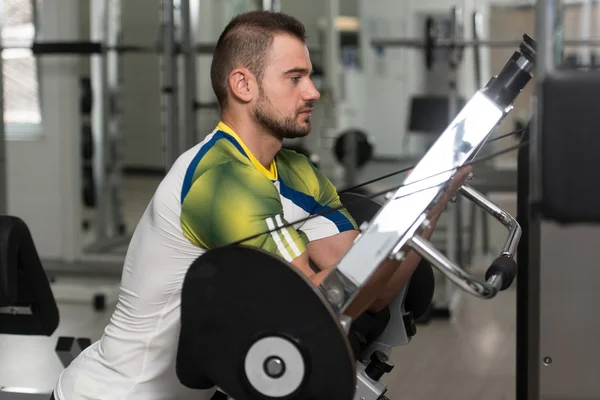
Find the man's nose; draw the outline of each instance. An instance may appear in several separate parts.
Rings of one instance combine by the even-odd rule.
[[[316,88],[314,84],[311,80],[307,89],[305,93],[305,97],[304,100],[311,101],[315,101],[320,99],[320,93]]]

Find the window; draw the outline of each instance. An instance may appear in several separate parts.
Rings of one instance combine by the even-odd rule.
[[[4,118],[6,133],[8,137],[40,131],[41,115],[39,96],[39,89],[38,70],[36,60],[29,49],[33,42],[35,35],[34,15],[40,0],[0,0],[0,21],[2,42],[6,47],[17,46],[26,48],[20,49],[6,49],[2,51],[4,102]]]

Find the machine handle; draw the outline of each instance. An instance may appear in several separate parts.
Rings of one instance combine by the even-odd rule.
[[[488,299],[495,297],[497,293],[505,288],[505,275],[503,271],[497,270],[493,270],[491,274],[486,274],[486,282],[482,283],[454,263],[437,250],[430,242],[417,235],[415,235],[406,243],[427,260],[444,275],[463,290],[477,297]]]
[[[497,293],[510,287],[517,274],[517,265],[514,259],[522,232],[521,228],[513,217],[473,188],[464,184],[459,190],[462,195],[475,203],[503,224],[509,230],[507,239],[500,255],[492,263],[486,272],[486,282],[480,282],[446,257],[435,249],[433,245],[418,235],[414,235],[407,244],[414,249],[426,259],[437,269],[449,279],[467,292],[482,298],[493,298]]]
[[[509,231],[507,239],[501,253],[501,257],[505,256],[511,259],[514,259],[522,233],[521,227],[518,223],[510,214],[503,210],[497,205],[475,189],[465,184],[458,190],[462,195],[482,208],[505,226]]]
[[[510,287],[517,275],[518,268],[516,263],[514,259],[510,257],[504,255],[496,258],[489,267],[486,272],[486,280],[490,280],[494,276],[502,276],[502,285],[500,290],[505,290]]]

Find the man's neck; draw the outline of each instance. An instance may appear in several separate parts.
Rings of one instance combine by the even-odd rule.
[[[276,137],[271,132],[265,131],[263,127],[258,126],[255,122],[245,118],[233,118],[231,114],[224,112],[221,115],[221,121],[231,128],[245,144],[259,162],[268,170],[275,156],[282,146],[282,141]]]

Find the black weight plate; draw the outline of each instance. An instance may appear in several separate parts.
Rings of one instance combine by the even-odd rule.
[[[82,158],[87,161],[92,161],[93,156],[94,152],[94,147],[92,129],[89,123],[82,124],[81,133],[81,146]]]
[[[334,146],[334,153],[337,159],[340,163],[344,163],[346,156],[346,140],[350,140],[351,138],[355,137],[357,141],[356,145],[356,149],[358,153],[357,162],[357,166],[361,167],[371,160],[373,155],[373,146],[365,133],[359,130],[348,130],[340,134],[336,140]]]
[[[88,77],[81,77],[80,80],[80,113],[84,115],[88,115],[91,113],[93,105],[93,92],[91,83],[91,79]]]
[[[355,364],[347,338],[330,307],[318,289],[292,266],[279,258],[259,249],[241,246],[233,246],[208,251],[193,263],[186,275],[182,291],[181,316],[181,330],[177,356],[177,375],[182,384],[192,388],[210,388],[214,383],[235,399],[267,399],[253,390],[245,379],[244,362],[247,351],[256,340],[266,336],[280,336],[293,341],[303,354],[307,368],[305,379],[299,390],[282,399],[329,399],[352,400],[355,389]]]
[[[91,208],[95,207],[96,201],[96,196],[93,172],[92,168],[88,167],[84,167],[82,173],[82,192],[83,202],[85,206]]]

